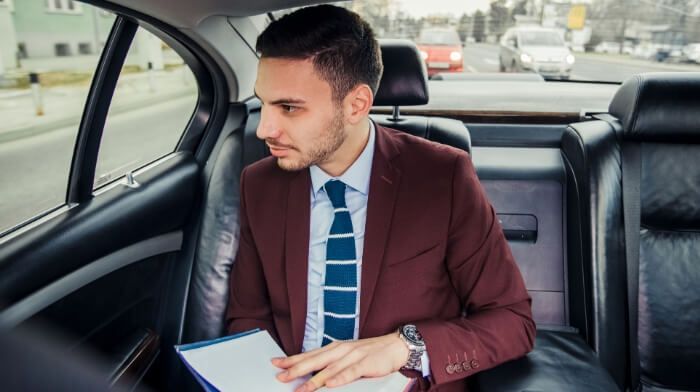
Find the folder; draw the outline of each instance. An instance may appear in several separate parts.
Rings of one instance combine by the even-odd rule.
[[[308,380],[309,376],[286,383],[277,380],[275,375],[282,371],[270,362],[270,358],[286,356],[267,331],[257,329],[246,332],[211,340],[175,346],[177,353],[205,391],[237,392],[242,391],[291,392]],[[341,387],[331,388],[320,388],[319,391],[358,392],[374,391],[381,392],[401,392],[410,390],[414,381],[397,372],[384,377],[376,378],[364,378]]]

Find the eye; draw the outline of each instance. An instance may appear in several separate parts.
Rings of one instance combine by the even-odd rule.
[[[282,109],[287,113],[291,113],[295,112],[298,108],[294,106],[288,105],[283,105],[285,104],[281,105]]]

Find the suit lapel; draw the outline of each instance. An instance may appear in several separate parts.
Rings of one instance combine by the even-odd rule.
[[[308,262],[310,222],[310,192],[311,184],[308,170],[303,170],[292,175],[289,183],[286,213],[285,257],[286,277],[290,308],[293,348],[289,354],[300,352],[302,348],[305,325],[307,301]]]
[[[388,131],[382,127],[375,124],[376,128],[375,154],[373,160],[370,182],[363,254],[360,301],[360,338],[367,321],[367,317],[372,301],[376,285],[383,261],[384,252],[386,247],[396,200],[398,193],[401,172],[391,164],[391,160],[399,153]]]

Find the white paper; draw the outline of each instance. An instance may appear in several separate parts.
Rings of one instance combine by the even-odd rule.
[[[282,370],[271,364],[270,359],[274,357],[284,357],[285,355],[267,331],[261,331],[242,337],[194,349],[181,351],[181,355],[201,376],[217,389],[223,392],[252,391],[281,392],[292,392],[309,378],[308,377],[295,380],[288,383],[283,383],[277,380],[275,376]],[[398,392],[403,391],[410,380],[399,373],[394,373],[386,377],[361,379],[342,387],[330,388],[321,388],[320,391],[361,392],[373,391],[382,392]]]

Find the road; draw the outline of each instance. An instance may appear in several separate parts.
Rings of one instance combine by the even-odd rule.
[[[70,166],[78,126],[70,126],[34,136],[0,144],[0,232],[19,222],[64,203]],[[163,102],[144,108],[108,116],[98,160],[97,177],[104,176],[103,182],[114,176],[121,176],[127,171],[141,166],[174,150],[176,144],[194,109],[196,96],[188,96]]]
[[[622,82],[633,75],[644,72],[671,71],[685,70],[692,71],[700,71],[700,66],[694,65],[683,65],[667,64],[615,56],[606,56],[594,54],[575,54],[576,62],[572,71],[572,80],[588,80]],[[497,45],[476,43],[467,45],[464,50],[464,72],[499,72],[499,62],[498,57],[499,49]]]

